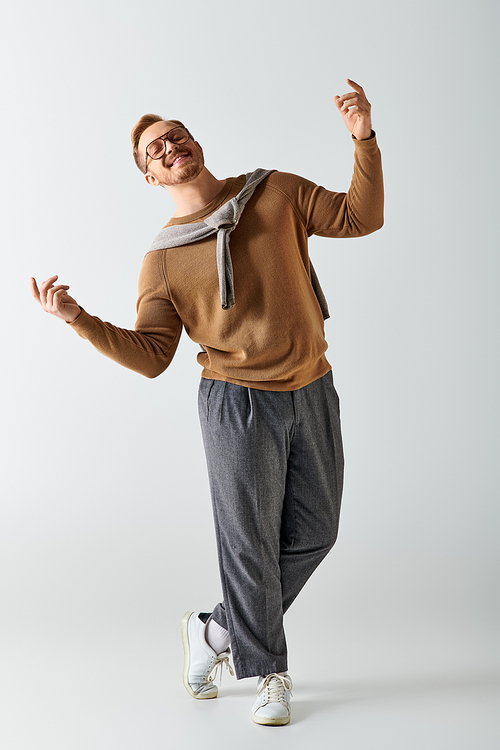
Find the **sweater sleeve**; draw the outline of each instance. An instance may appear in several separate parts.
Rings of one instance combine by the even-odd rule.
[[[169,297],[161,263],[161,253],[152,251],[145,257],[139,279],[139,293],[137,305],[137,319],[134,330],[123,329],[89,314],[84,309],[75,321],[69,325],[83,338],[88,340],[98,351],[116,362],[149,378],[157,377],[168,367],[176,351],[182,331],[182,321]]]
[[[381,156],[373,130],[370,139],[359,141],[353,138],[355,146],[353,175],[348,192],[333,192],[306,180],[302,180],[302,184],[298,186],[297,205],[308,235],[315,234],[319,236],[341,238],[365,236],[383,227],[384,193]]]

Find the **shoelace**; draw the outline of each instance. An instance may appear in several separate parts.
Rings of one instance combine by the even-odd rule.
[[[234,672],[229,661],[229,655],[224,655],[226,656],[219,655],[215,660],[208,674],[207,678],[208,682],[214,682],[217,676],[217,671],[220,667],[220,686],[222,683],[223,666],[224,664],[229,671],[230,675],[234,676]]]
[[[257,695],[259,695],[265,690],[267,690],[267,695],[265,696],[266,702],[279,702],[286,706],[285,695],[285,689],[289,690],[291,694],[292,684],[291,676],[287,675],[283,676],[276,673],[268,674],[257,689]]]

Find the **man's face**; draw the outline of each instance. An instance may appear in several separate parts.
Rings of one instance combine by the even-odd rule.
[[[146,169],[146,180],[152,185],[174,186],[192,181],[200,174],[204,166],[203,152],[200,145],[190,138],[187,142],[179,145],[175,145],[165,140],[165,153],[161,158],[153,160],[147,156]],[[179,126],[175,123],[160,121],[150,126],[143,132],[139,141],[139,154],[144,158],[146,148],[155,139],[165,135],[170,130]]]

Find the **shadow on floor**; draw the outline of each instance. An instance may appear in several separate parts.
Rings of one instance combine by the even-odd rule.
[[[473,690],[479,688],[500,689],[500,673],[496,672],[491,674],[475,673],[421,677],[412,679],[403,677],[385,682],[346,683],[340,684],[311,683],[307,684],[302,683],[297,688],[297,699],[293,701],[293,719],[295,723],[319,712],[330,711],[337,706],[358,702],[433,693],[443,693],[453,691]]]

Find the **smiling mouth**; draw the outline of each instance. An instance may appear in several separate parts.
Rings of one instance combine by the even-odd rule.
[[[188,152],[183,152],[185,153],[180,154],[168,165],[170,169],[172,167],[180,161],[184,159],[186,157],[190,155]]]

